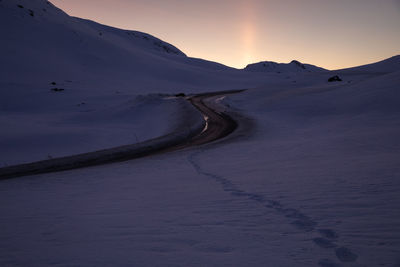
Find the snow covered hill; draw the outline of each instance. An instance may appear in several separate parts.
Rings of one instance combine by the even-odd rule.
[[[253,76],[217,63],[188,57],[176,47],[145,33],[118,29],[82,19],[71,17],[46,0],[1,0],[0,6],[0,122],[4,129],[0,133],[0,166],[67,155],[131,143],[162,135],[169,131],[171,122],[179,119],[180,103],[165,96],[176,93],[251,87],[260,82],[263,78]]]
[[[325,69],[312,65],[308,64],[304,64],[298,61],[294,60],[289,63],[279,63],[268,61],[264,61],[257,63],[247,65],[244,70],[254,72],[266,72],[268,73],[273,72],[280,73],[303,72],[321,72],[326,71]]]
[[[53,80],[67,79],[71,80],[100,78],[109,75],[130,81],[143,82],[150,72],[153,80],[156,76],[160,79],[174,80],[171,74],[182,71],[190,65],[183,52],[171,45],[145,33],[117,29],[86,20],[71,17],[45,0],[3,0],[0,4],[0,32],[3,40],[0,45],[2,62],[1,67],[1,80],[18,80],[18,77],[24,76],[24,80],[34,81],[42,79]],[[205,66],[213,65],[217,69],[225,68],[221,64],[205,62]],[[193,65],[200,66],[196,61]]]
[[[361,66],[344,69],[337,70],[336,72],[347,74],[385,74],[397,71],[400,71],[400,55],[397,55],[390,58],[383,60],[379,62],[369,64]]]

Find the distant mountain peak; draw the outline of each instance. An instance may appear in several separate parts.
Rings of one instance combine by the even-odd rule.
[[[270,61],[264,61],[247,65],[244,69],[244,70],[254,72],[275,72],[279,73],[286,72],[317,72],[326,71],[325,69],[312,65],[308,64],[300,63],[302,62],[295,60],[293,60],[289,63],[278,63]]]
[[[292,64],[293,64],[303,69],[306,69],[305,65],[300,62],[296,60],[293,60],[289,63]]]

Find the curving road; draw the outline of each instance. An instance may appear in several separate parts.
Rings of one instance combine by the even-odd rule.
[[[226,114],[210,107],[206,104],[206,100],[219,97],[225,96],[229,94],[239,93],[245,90],[233,90],[229,91],[224,91],[208,93],[200,94],[187,98],[203,115],[206,125],[202,132],[192,138],[185,144],[180,145],[170,148],[175,150],[178,149],[205,144],[223,138],[227,136],[234,131],[237,127],[236,121]]]
[[[64,157],[1,168],[0,169],[0,180],[13,178],[23,176],[60,171],[105,164],[115,162],[128,160],[138,158],[155,154],[168,152],[209,143],[227,136],[236,129],[237,123],[227,115],[214,109],[206,104],[205,100],[213,98],[225,96],[231,94],[242,92],[244,90],[233,90],[229,91],[223,91],[199,94],[187,98],[202,114],[205,120],[205,125],[203,129],[200,128],[195,131],[188,134],[171,134],[147,141],[141,143],[123,146],[71,156]]]

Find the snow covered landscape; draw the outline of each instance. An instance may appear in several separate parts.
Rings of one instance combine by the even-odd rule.
[[[215,62],[189,57],[177,47],[146,33],[114,28],[83,19],[71,17],[46,0],[0,0],[0,213],[0,266],[372,266],[400,266],[400,54],[376,63],[339,70],[329,70],[294,60],[287,64],[264,61],[236,69]],[[153,145],[172,134],[182,137],[180,149],[173,149],[139,158],[95,166],[12,178],[1,176],[7,168],[73,156],[147,142]],[[212,126],[207,115],[190,102],[190,97],[212,92],[221,92],[215,97],[206,98],[203,103],[222,117],[227,116],[236,122],[237,128],[227,136],[202,145],[188,141],[186,133],[200,134]],[[228,90],[244,90],[236,93],[222,93]]]

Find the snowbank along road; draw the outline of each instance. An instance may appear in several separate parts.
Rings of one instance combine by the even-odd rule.
[[[135,144],[81,154],[18,165],[2,168],[0,168],[0,179],[7,179],[21,176],[52,172],[79,168],[104,164],[147,156],[153,154],[172,151],[211,142],[224,137],[233,132],[237,126],[236,122],[226,114],[217,111],[207,105],[204,100],[229,94],[242,92],[244,90],[231,90],[229,91],[223,91],[199,94],[186,98],[203,114],[204,122],[188,129],[183,129],[160,137]]]

